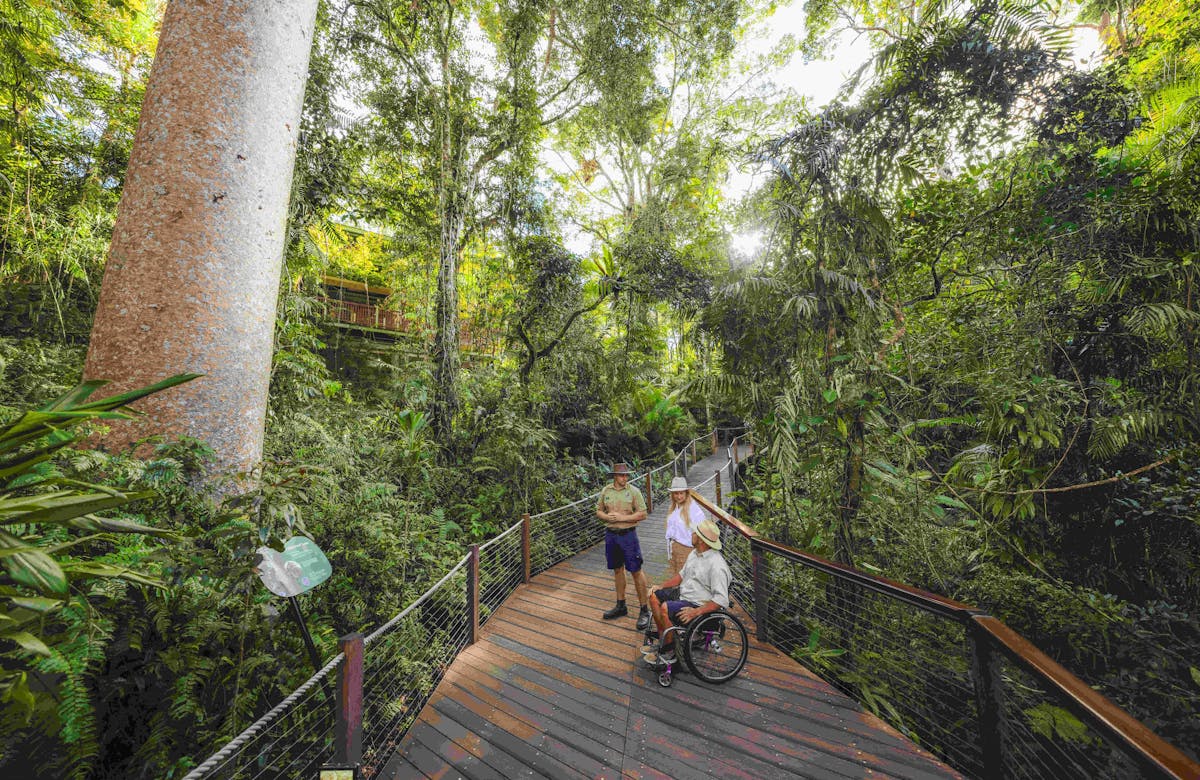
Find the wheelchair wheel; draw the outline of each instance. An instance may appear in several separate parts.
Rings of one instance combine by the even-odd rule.
[[[717,611],[698,618],[689,625],[682,642],[685,662],[694,675],[703,681],[716,684],[726,682],[738,674],[744,666],[748,655],[748,641],[746,629],[737,618],[725,611]]]

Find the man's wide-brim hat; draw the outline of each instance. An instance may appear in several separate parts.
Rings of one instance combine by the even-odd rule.
[[[674,492],[687,491],[689,488],[686,478],[678,476],[674,477],[669,487],[669,492]]]
[[[696,532],[711,549],[720,550],[722,546],[720,538],[720,532],[718,526],[712,520],[706,519],[699,524],[696,528]]]
[[[631,471],[627,463],[614,463],[611,468],[610,471],[612,475],[630,475]]]

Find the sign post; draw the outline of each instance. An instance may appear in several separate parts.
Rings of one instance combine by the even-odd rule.
[[[327,580],[332,572],[332,566],[315,542],[304,536],[295,536],[287,540],[282,552],[265,546],[258,549],[259,561],[256,568],[265,587],[272,593],[288,600],[291,614],[298,625],[314,670],[318,673],[322,667],[320,655],[310,634],[297,597]],[[320,780],[356,780],[359,776],[358,762],[361,758],[361,732],[362,636],[355,635],[357,641],[351,640],[354,650],[348,651],[347,643],[343,640],[343,652],[347,652],[347,660],[339,674],[339,692],[344,696],[336,699],[326,680],[322,680],[322,686],[335,708],[335,719],[341,730],[349,735],[339,750],[340,762],[323,765],[320,769]],[[358,718],[357,725],[346,717],[355,712]],[[340,706],[351,700],[358,702],[356,706]]]
[[[260,559],[256,568],[264,585],[271,593],[288,599],[292,615],[299,627],[315,672],[321,669],[320,657],[307,626],[296,597],[314,588],[328,579],[332,572],[332,568],[323,552],[311,539],[301,536],[294,536],[286,542],[282,552],[264,546],[257,549]]]

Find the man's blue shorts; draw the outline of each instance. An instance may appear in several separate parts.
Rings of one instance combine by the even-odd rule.
[[[693,602],[679,599],[679,587],[673,588],[663,588],[655,591],[654,595],[660,604],[666,608],[669,618],[674,625],[684,625],[678,617],[678,613],[682,608],[695,607],[700,606]]]
[[[641,570],[643,563],[643,559],[636,530],[631,528],[623,531],[606,530],[605,539],[605,548],[607,567],[611,570],[623,567],[631,573],[635,573]]]

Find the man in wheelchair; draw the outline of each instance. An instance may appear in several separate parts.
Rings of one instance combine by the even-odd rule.
[[[721,546],[719,530],[713,520],[705,520],[697,526],[692,535],[693,550],[688,557],[680,573],[663,582],[658,589],[652,589],[649,605],[657,631],[658,642],[650,642],[643,647],[644,660],[652,666],[676,663],[675,631],[668,630],[670,626],[684,626],[699,617],[730,605],[729,587],[732,580],[731,570],[720,552]]]

